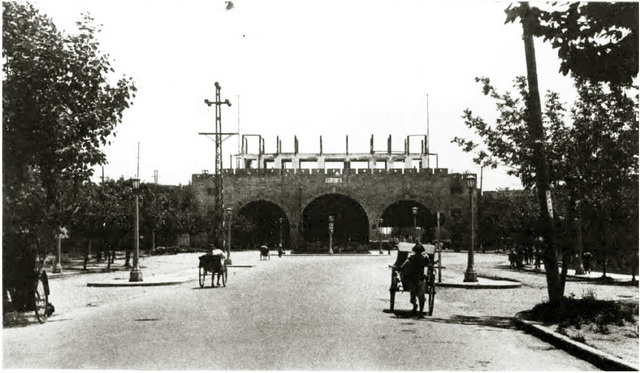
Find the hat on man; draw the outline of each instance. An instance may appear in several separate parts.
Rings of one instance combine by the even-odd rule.
[[[425,251],[425,248],[419,243],[415,245],[412,250],[413,251],[417,253],[421,253]]]

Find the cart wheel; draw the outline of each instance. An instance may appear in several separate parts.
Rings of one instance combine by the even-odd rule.
[[[35,312],[37,320],[42,324],[46,322],[48,317],[46,310],[48,302],[48,295],[46,294],[45,287],[44,283],[42,279],[38,279],[36,290],[34,295],[35,299],[34,298],[35,304]]]
[[[222,276],[222,286],[225,287],[226,287],[227,277],[227,269],[226,265],[223,269]]]
[[[390,294],[390,311],[393,311],[394,309],[395,298],[396,292],[398,288],[398,281],[396,276],[392,273],[391,284],[391,286],[389,290]]]
[[[433,276],[431,276],[431,278],[429,282],[428,295],[428,316],[432,316],[434,306],[435,294],[435,285]]]
[[[205,275],[205,270],[203,267],[199,267],[199,284],[202,289],[204,287]]]

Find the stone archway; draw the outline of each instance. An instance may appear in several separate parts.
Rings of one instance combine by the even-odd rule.
[[[302,239],[306,242],[328,242],[329,233],[328,228],[329,216],[334,216],[334,233],[333,237],[334,241],[337,245],[345,245],[349,243],[367,243],[369,238],[369,221],[366,212],[360,203],[344,194],[332,193],[317,197],[307,204],[303,211],[302,218]]]
[[[283,208],[273,202],[265,200],[257,200],[246,203],[240,208],[234,216],[234,221],[232,225],[234,240],[238,247],[245,249],[254,249],[263,244],[267,244],[270,248],[274,248],[279,244],[282,236],[282,242],[284,247],[290,247],[291,242],[290,231],[290,222]]]
[[[391,236],[397,238],[419,235],[421,242],[432,242],[435,237],[436,213],[421,203],[413,200],[399,200],[388,206],[382,213],[383,226],[392,228]],[[413,208],[417,208],[417,213],[415,216],[415,224],[417,228],[414,232],[414,219]]]

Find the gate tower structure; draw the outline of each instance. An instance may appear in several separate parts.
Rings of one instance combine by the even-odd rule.
[[[425,135],[406,135],[403,151],[393,151],[389,135],[386,150],[374,150],[372,135],[369,152],[350,153],[347,138],[345,151],[341,153],[326,153],[322,148],[322,137],[320,137],[320,151],[316,153],[301,153],[295,136],[293,152],[283,152],[279,137],[275,153],[265,153],[263,136],[254,134],[242,134],[240,152],[236,157],[236,167],[222,170],[225,206],[233,208],[234,214],[259,216],[260,228],[265,235],[257,240],[266,239],[268,244],[277,244],[281,230],[286,248],[296,248],[308,244],[329,242],[328,221],[334,220],[334,244],[345,246],[350,242],[366,242],[377,239],[382,231],[404,236],[413,232],[413,207],[418,207],[417,226],[421,238],[433,241],[437,223],[436,216],[440,213],[443,231],[452,229],[471,214],[468,189],[464,178],[468,173],[450,173],[448,169],[438,167],[438,153],[429,153]],[[211,206],[215,201],[214,197],[216,176],[204,173],[191,175],[196,198],[205,206]],[[258,152],[249,152],[247,139],[257,136]],[[422,143],[418,151],[410,150],[410,139],[420,136]],[[430,165],[435,157],[435,168]]]

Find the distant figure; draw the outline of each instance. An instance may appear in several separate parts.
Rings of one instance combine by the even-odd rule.
[[[534,262],[535,270],[540,270],[541,268],[541,255],[540,249],[536,248],[534,254]]]
[[[583,253],[583,264],[585,271],[585,273],[590,273],[591,269],[591,264],[592,254],[588,251],[587,251]]]
[[[516,268],[517,257],[515,251],[516,250],[511,249],[508,254],[509,266],[510,269]]]
[[[284,251],[282,245],[283,244],[278,244],[278,257],[282,257]]]
[[[260,260],[270,260],[270,255],[268,247],[265,242],[265,244],[261,245],[259,249],[260,253]]]

